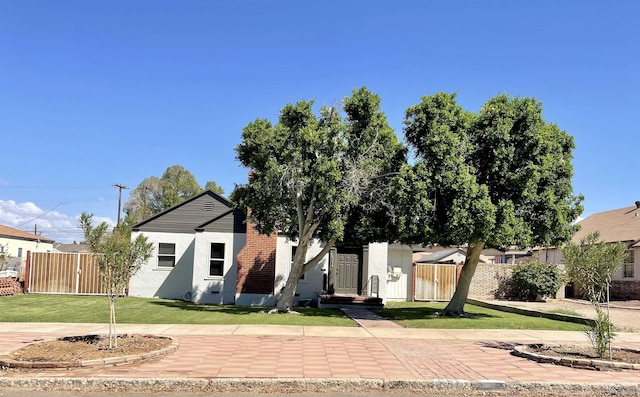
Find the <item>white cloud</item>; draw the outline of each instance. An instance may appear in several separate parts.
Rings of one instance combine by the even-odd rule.
[[[0,200],[0,224],[32,233],[36,230],[39,235],[64,243],[80,242],[83,238],[83,234],[79,226],[76,216],[72,216],[53,210],[45,212],[35,204],[31,202],[16,203],[14,200]],[[115,225],[114,221],[108,218],[94,216],[94,222],[99,223],[105,221],[111,225]]]

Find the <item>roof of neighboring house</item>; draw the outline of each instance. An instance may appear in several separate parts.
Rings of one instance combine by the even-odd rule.
[[[52,244],[55,240],[34,234],[29,233],[3,225],[0,225],[0,237],[16,239],[20,240],[33,241]]]
[[[572,242],[578,243],[589,234],[595,231],[599,231],[600,235],[600,240],[606,243],[622,241],[628,242],[630,241],[636,243],[635,246],[640,246],[640,208],[633,206],[607,211],[593,214],[579,222],[580,230],[573,235]]]
[[[439,262],[448,257],[456,253],[459,253],[463,255],[467,255],[465,251],[459,248],[448,248],[422,257],[422,258],[416,261],[418,263],[435,263]]]
[[[75,243],[71,244],[64,244],[60,243],[58,244],[54,244],[53,248],[60,252],[71,253],[80,253],[91,252],[89,247],[85,244],[79,244]]]

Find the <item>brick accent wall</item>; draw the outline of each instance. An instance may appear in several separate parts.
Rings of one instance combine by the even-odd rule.
[[[236,293],[261,294],[274,294],[275,267],[275,255],[276,251],[277,235],[270,236],[259,234],[252,223],[247,223],[246,239],[246,243],[237,256],[237,282]]]
[[[509,285],[513,264],[493,264],[479,263],[477,267],[470,286],[469,296],[482,297],[492,297],[508,299],[517,297],[512,285]],[[565,289],[563,285],[556,294],[556,298],[561,299],[565,297]],[[563,267],[561,264],[557,266]],[[637,290],[640,292],[640,288]]]
[[[640,299],[640,281],[633,281],[613,280],[611,286],[610,290],[610,294],[612,299]]]
[[[505,277],[510,278],[512,265],[506,264],[489,264],[479,263],[477,266],[476,271],[472,279],[469,292],[469,296],[494,296],[499,286],[500,277]]]

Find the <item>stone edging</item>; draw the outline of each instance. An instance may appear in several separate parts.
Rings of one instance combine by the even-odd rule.
[[[550,313],[532,310],[524,309],[506,305],[495,304],[479,300],[468,298],[466,302],[470,304],[496,310],[506,312],[524,315],[534,317],[541,317],[556,320],[592,326],[596,323],[596,322],[592,319],[556,313]]]
[[[148,360],[173,353],[179,348],[179,340],[163,336],[161,338],[171,340],[171,344],[164,348],[143,354],[104,358],[102,359],[79,360],[67,361],[21,361],[8,358],[8,356],[0,356],[0,366],[14,368],[33,369],[56,368],[60,369],[69,368],[91,368],[107,366],[112,366],[124,364],[129,364]]]
[[[548,356],[543,354],[527,351],[528,346],[541,346],[538,344],[531,344],[529,345],[521,345],[515,346],[512,352],[513,355],[542,363],[548,363],[575,368],[602,369],[606,369],[619,370],[623,369],[630,370],[640,370],[640,364],[635,364],[623,362],[610,361],[602,359],[591,359],[566,357]]]

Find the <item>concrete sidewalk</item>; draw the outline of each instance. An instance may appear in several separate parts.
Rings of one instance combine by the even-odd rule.
[[[137,325],[123,324],[118,326],[118,333],[137,333],[169,336],[179,341],[179,348],[175,353],[148,361],[124,365],[98,368],[48,369],[24,371],[0,371],[0,387],[94,387],[99,388],[156,386],[171,389],[186,387],[209,390],[231,384],[239,388],[255,388],[261,385],[287,385],[294,387],[327,389],[327,383],[339,390],[354,389],[415,387],[421,389],[484,390],[525,389],[554,391],[580,391],[585,395],[614,390],[620,395],[640,395],[640,371],[601,372],[533,362],[510,354],[513,345],[525,343],[589,343],[583,332],[515,330],[453,330],[409,329],[387,324],[362,312],[350,316],[361,317],[360,327],[322,327],[255,325]],[[0,355],[5,355],[33,341],[71,335],[104,334],[108,331],[105,324],[23,323],[0,323]],[[640,333],[620,333],[613,344],[640,349]]]

